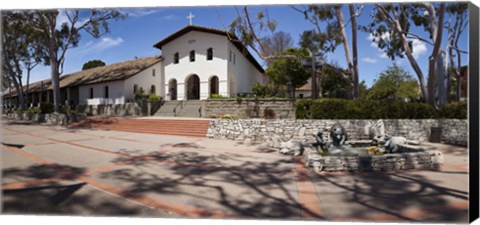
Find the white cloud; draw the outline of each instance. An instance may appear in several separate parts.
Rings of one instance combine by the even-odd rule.
[[[89,41],[88,43],[81,47],[80,48],[80,52],[83,53],[95,52],[99,52],[112,47],[117,46],[124,42],[124,40],[120,37],[114,38],[106,37],[102,37],[98,42],[94,43],[93,41]]]
[[[423,42],[417,39],[409,39],[409,41],[412,41],[412,54],[415,59],[417,59],[422,55],[426,54],[428,50],[426,44]],[[385,52],[381,49],[379,48],[377,43],[380,39],[380,38],[387,41],[390,40],[390,33],[384,33],[379,37],[375,37],[375,36],[371,34],[366,38],[371,41],[372,41],[371,46],[372,47],[376,49],[380,52],[378,55],[381,58],[387,59],[389,58]]]
[[[364,57],[366,58],[362,58],[362,61],[369,63],[376,63],[377,61],[377,59],[372,58],[368,57]]]
[[[412,54],[415,59],[418,59],[418,57],[427,53],[427,48],[425,43],[417,39],[412,39]]]
[[[379,57],[383,59],[390,59],[390,57],[386,54],[388,53],[383,52],[377,55],[379,56]]]
[[[150,9],[130,9],[125,11],[128,15],[130,17],[141,17],[145,16],[158,12],[158,10]]]
[[[170,15],[162,16],[161,19],[168,20],[174,20],[178,19],[178,17],[172,14]]]
[[[378,52],[377,56],[384,59],[389,59],[389,58],[382,48],[381,50],[378,46],[378,42],[382,39],[386,41],[390,40],[390,33],[383,33],[380,37],[376,37],[372,34],[369,34],[368,38],[367,36],[367,40],[371,41],[371,42],[370,46],[376,49],[379,53]]]

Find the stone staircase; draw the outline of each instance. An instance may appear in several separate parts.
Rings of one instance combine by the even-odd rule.
[[[168,117],[193,117],[195,118],[202,117],[201,112],[201,108],[203,104],[203,102],[199,100],[189,100],[187,101],[166,101],[164,104],[153,116]]]
[[[126,118],[104,117],[90,117],[78,122],[69,124],[69,128],[78,128],[121,131],[141,133],[175,135],[183,136],[206,137],[207,132],[210,120],[198,120],[164,119],[138,119]]]

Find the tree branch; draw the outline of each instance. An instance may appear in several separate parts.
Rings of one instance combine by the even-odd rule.
[[[433,46],[434,45],[432,41],[431,43],[431,41],[421,37],[422,36],[416,35],[418,34],[404,32],[402,33],[406,34],[407,38],[414,38],[424,42]]]

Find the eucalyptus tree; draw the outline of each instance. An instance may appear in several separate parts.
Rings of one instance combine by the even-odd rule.
[[[368,25],[363,27],[364,30],[370,32],[374,37],[374,39],[377,43],[379,48],[383,49],[388,56],[393,59],[406,56],[417,76],[423,99],[427,101],[430,105],[435,106],[435,83],[437,79],[435,67],[437,59],[441,49],[443,33],[445,9],[445,3],[438,4],[428,3],[395,3],[376,4],[372,14],[372,22]],[[428,59],[428,76],[427,85],[425,85],[425,80],[424,75],[417,61],[414,56],[412,44],[414,39],[433,46],[431,53]],[[412,24],[419,27],[423,27],[428,34],[428,38],[411,31]]]
[[[311,49],[319,50],[322,52],[333,52],[340,43],[344,46],[345,56],[348,68],[348,71],[351,77],[343,76],[351,85],[353,99],[359,98],[359,78],[358,61],[357,38],[357,30],[358,30],[356,18],[361,15],[364,5],[357,6],[353,4],[348,4],[349,12],[349,17],[347,21],[345,21],[342,9],[343,5],[327,4],[329,5],[310,5],[303,8],[296,6],[291,6],[295,11],[302,13],[307,21],[314,25],[314,29],[307,31],[302,34],[302,46]],[[352,35],[351,39],[352,43],[352,50],[350,50],[349,41],[346,32],[346,27],[350,22]]]
[[[462,58],[462,54],[467,54],[469,53],[459,48],[459,42],[461,37],[468,25],[468,3],[462,2],[448,3],[446,7],[446,12],[449,17],[445,27],[448,31],[447,44],[446,50],[448,51],[450,66],[451,70],[454,74],[456,79],[456,88],[455,93],[456,101],[460,101],[461,81],[461,76]]]
[[[34,11],[26,21],[30,28],[32,30],[40,33],[41,44],[47,53],[48,59],[44,62],[50,66],[51,70],[51,76],[53,91],[54,108],[55,112],[59,112],[60,98],[59,76],[63,73],[63,68],[67,51],[72,48],[77,47],[81,37],[82,30],[95,38],[97,38],[110,32],[108,21],[127,17],[120,10],[112,9],[100,10],[94,9],[90,10],[68,9],[61,12],[58,10],[42,10]],[[58,21],[58,15],[63,12],[67,20],[64,22]]]
[[[2,14],[2,24],[3,28],[2,37],[2,44],[3,48],[2,55],[2,75],[5,82],[3,86],[14,87],[17,93],[20,108],[23,109],[28,105],[28,100],[26,97],[28,96],[30,75],[31,70],[37,66],[46,56],[44,49],[40,46],[39,33],[31,29],[26,23],[26,19],[33,15],[31,12],[15,11],[4,11]],[[26,89],[24,89],[23,80],[25,70],[27,72],[26,85]]]

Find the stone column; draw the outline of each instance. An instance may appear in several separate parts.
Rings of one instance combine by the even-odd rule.
[[[67,99],[66,106],[69,107],[70,105],[71,91],[70,87],[67,87],[66,91],[67,93]]]
[[[200,81],[199,87],[200,89],[200,100],[204,100],[208,98],[209,96],[209,82],[207,81]]]

